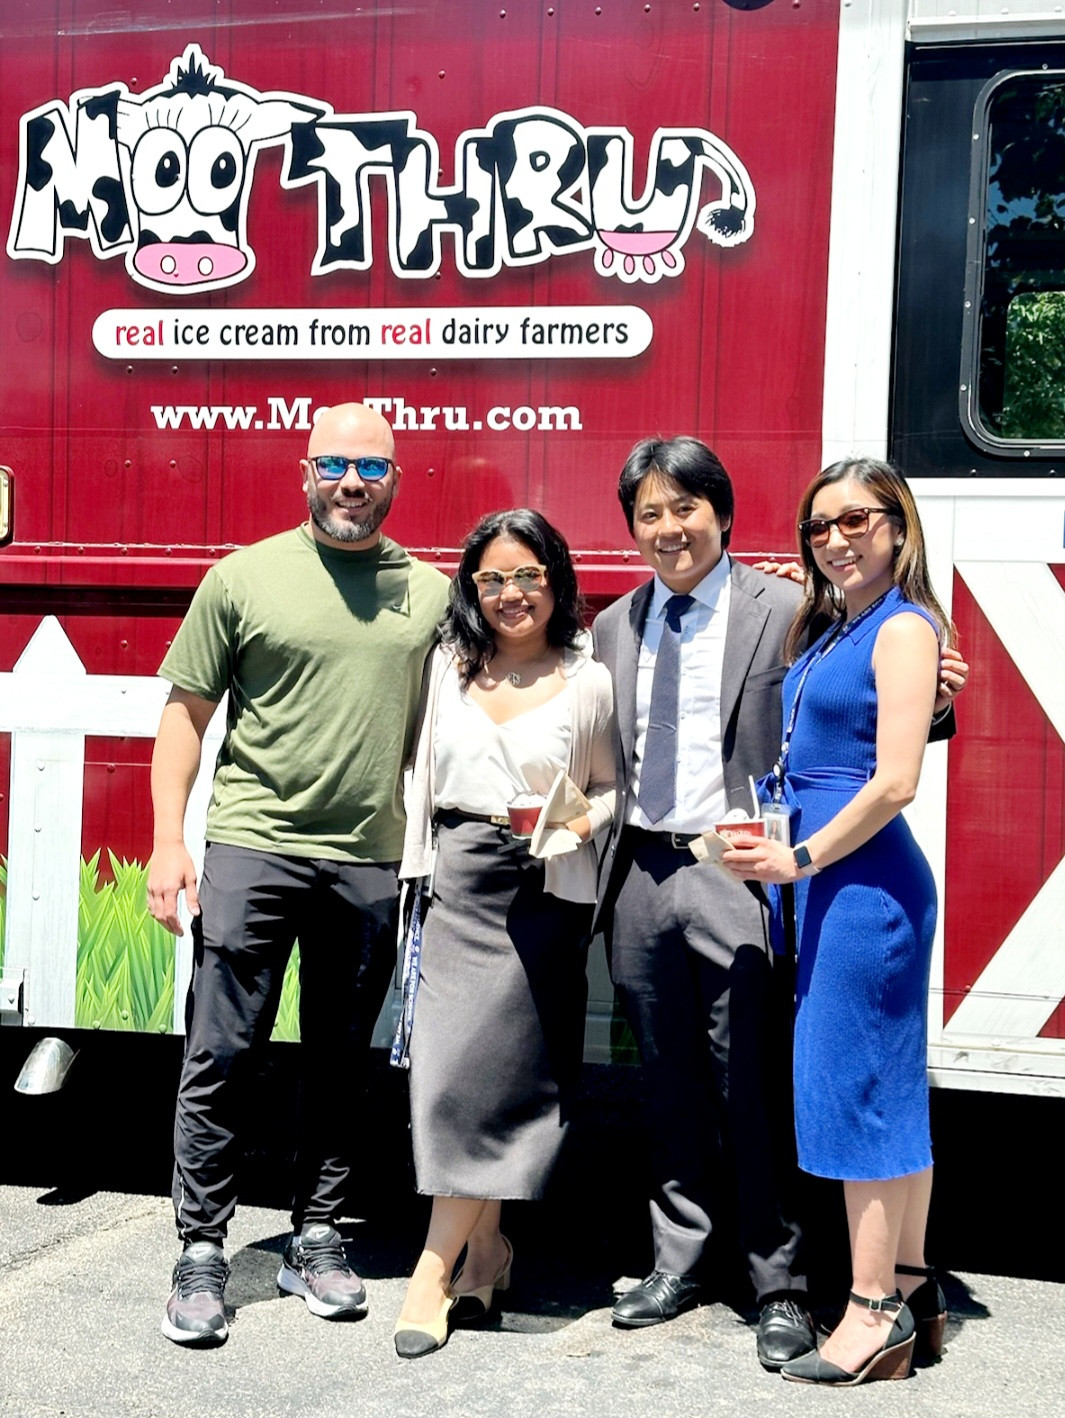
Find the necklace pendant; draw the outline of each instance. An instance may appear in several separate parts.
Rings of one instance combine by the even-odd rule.
[[[514,687],[520,687],[522,680],[522,675],[517,671],[511,671],[505,674],[504,678]]]

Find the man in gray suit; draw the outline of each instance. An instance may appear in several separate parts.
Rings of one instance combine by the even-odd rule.
[[[767,773],[780,747],[784,639],[800,598],[799,587],[734,563],[726,553],[734,514],[731,481],[713,452],[698,440],[684,437],[638,443],[622,471],[618,494],[638,549],[656,576],[600,614],[593,625],[595,651],[615,680],[619,810],[603,861],[596,917],[611,943],[611,973],[640,1050],[648,1096],[654,1272],[619,1299],[612,1313],[617,1326],[636,1327],[667,1321],[700,1299],[702,1256],[711,1233],[711,1196],[723,1155],[735,1186],[739,1236],[760,1308],[758,1356],[771,1369],[815,1347],[795,1213],[790,1094],[790,964],[770,951],[761,889],[695,860],[687,843],[735,807],[750,808],[748,776]]]

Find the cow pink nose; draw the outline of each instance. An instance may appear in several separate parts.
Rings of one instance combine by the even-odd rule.
[[[237,248],[215,243],[191,243],[172,242],[148,244],[137,252],[133,264],[137,272],[146,278],[161,284],[180,286],[223,280],[240,272],[247,264],[247,256]]]

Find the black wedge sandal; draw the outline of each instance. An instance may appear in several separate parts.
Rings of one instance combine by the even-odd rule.
[[[937,1362],[942,1352],[946,1323],[948,1315],[945,1297],[936,1277],[934,1268],[929,1266],[920,1267],[898,1264],[894,1267],[896,1275],[925,1277],[924,1282],[914,1289],[906,1301],[915,1321],[915,1342],[914,1359],[916,1363],[925,1365]]]
[[[832,1386],[855,1386],[865,1381],[905,1379],[909,1376],[914,1348],[915,1326],[913,1315],[899,1293],[874,1299],[861,1296],[852,1291],[849,1297],[851,1302],[875,1312],[881,1311],[895,1314],[894,1322],[883,1345],[855,1372],[848,1371],[821,1358],[819,1351],[814,1351],[784,1365],[780,1372],[784,1378],[791,1381]]]

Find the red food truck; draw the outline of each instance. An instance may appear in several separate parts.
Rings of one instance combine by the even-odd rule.
[[[151,739],[167,689],[154,673],[196,585],[214,559],[305,516],[296,463],[318,410],[353,397],[375,405],[394,425],[406,478],[388,530],[419,555],[448,569],[472,521],[492,507],[533,504],[565,531],[594,609],[643,576],[613,492],[621,462],[637,437],[692,432],[714,446],[736,482],[735,553],[791,553],[798,493],[819,466],[851,450],[893,456],[914,481],[935,573],[974,668],[953,744],[931,750],[912,820],[937,874],[942,906],[930,1006],[930,1072],[939,1085],[1061,1094],[1065,1089],[1065,493],[1065,105],[1065,13],[1041,0],[989,7],[972,0],[414,0],[403,6],[277,6],[254,0],[144,0],[132,11],[93,0],[0,0],[0,427],[0,1020],[41,1029],[180,1032],[190,953],[145,914]],[[610,1058],[612,997],[601,955],[593,957],[588,1052]],[[189,841],[201,840],[216,721],[189,813]],[[293,1034],[295,976],[289,977],[278,1034]]]

